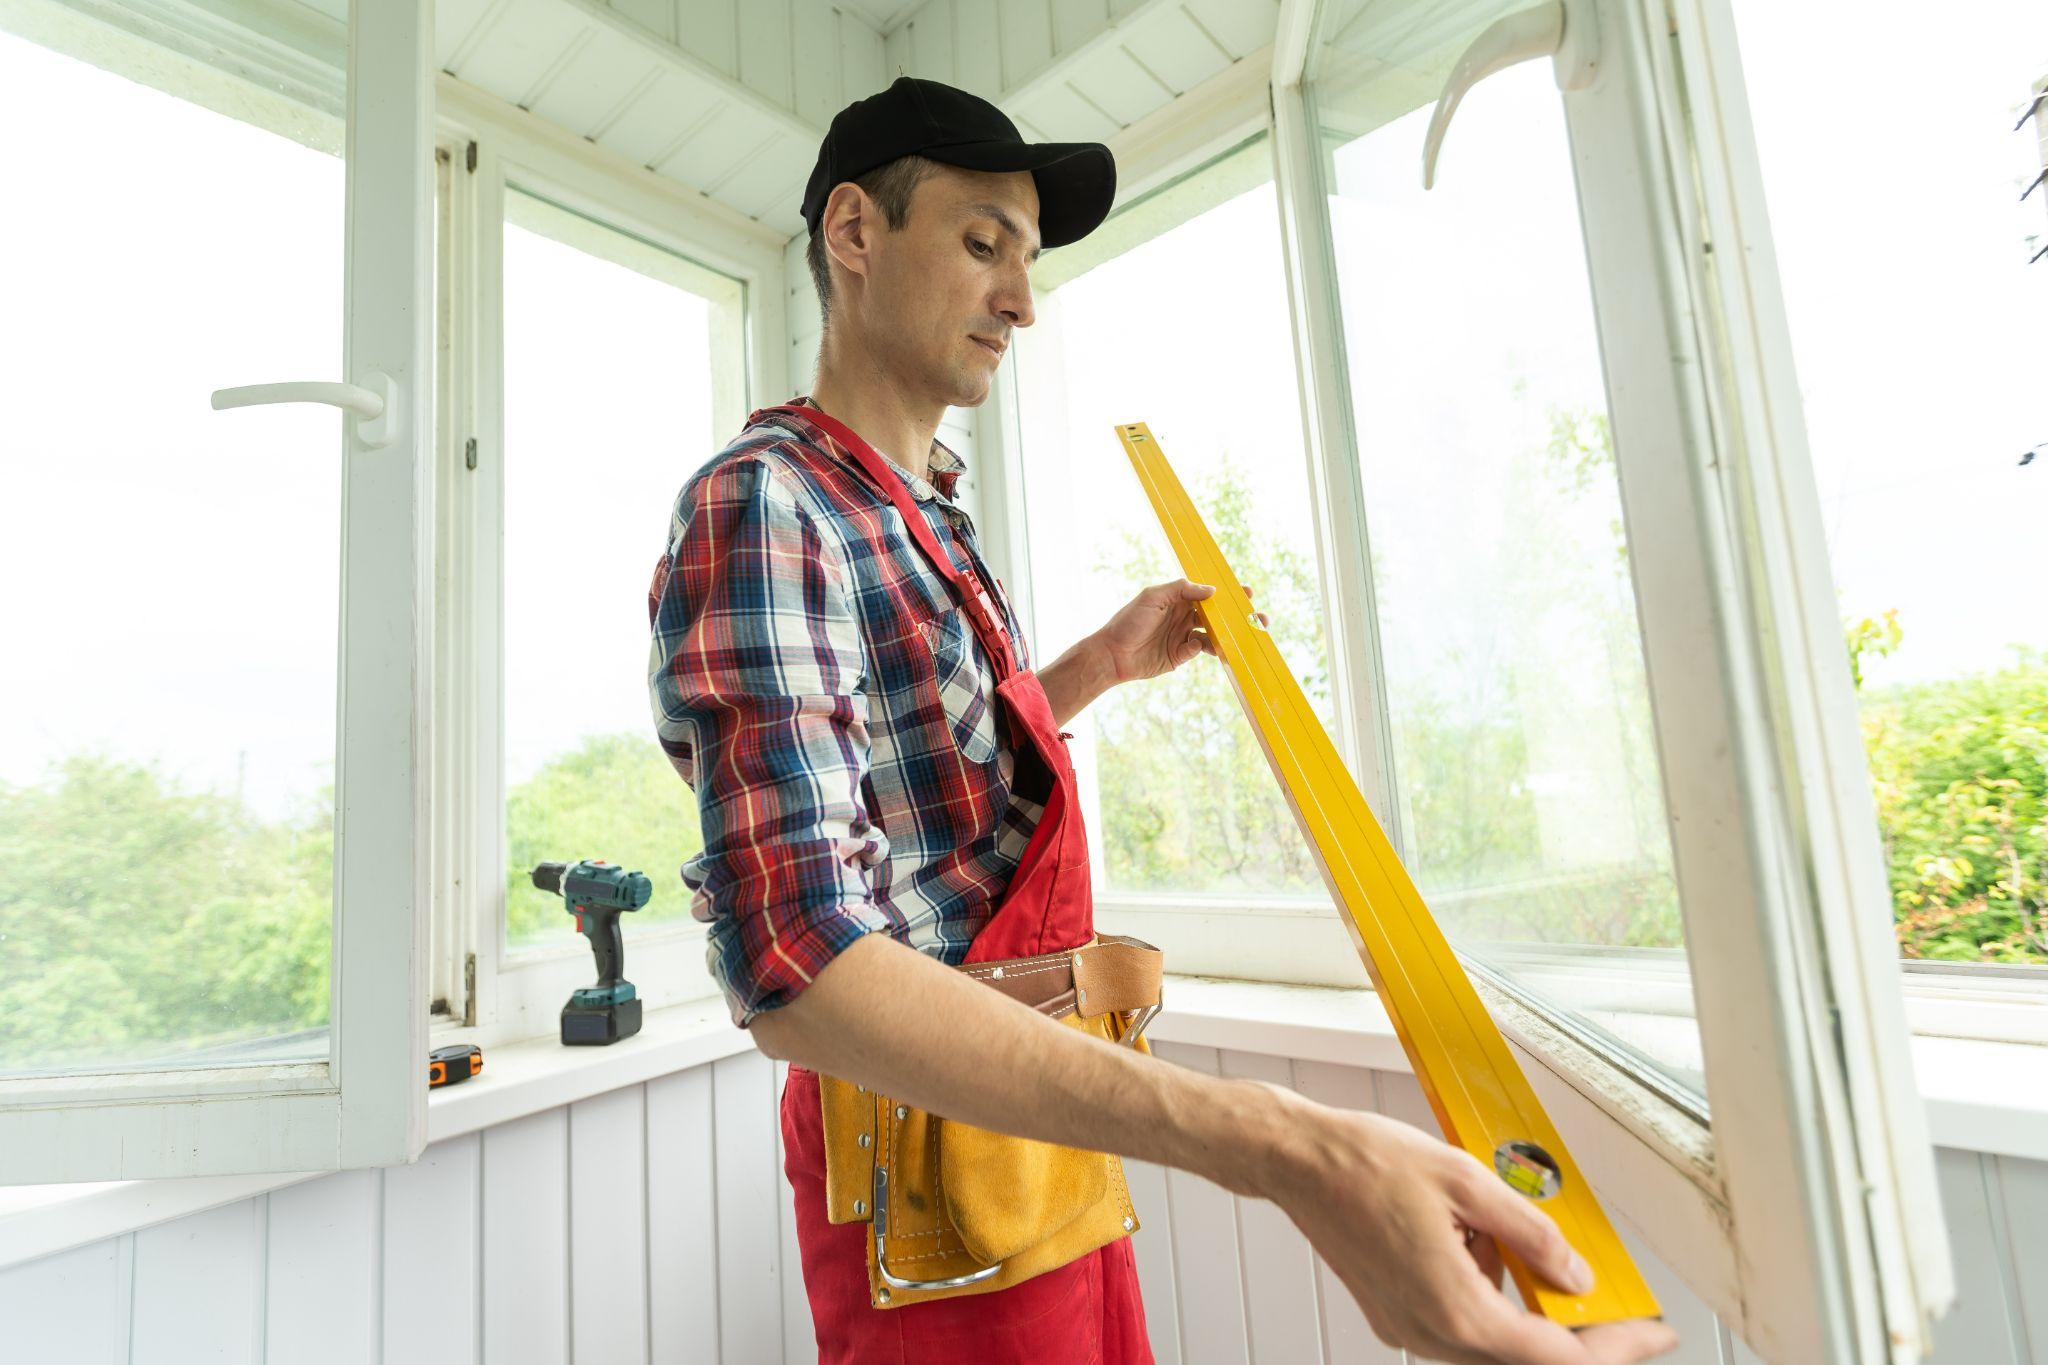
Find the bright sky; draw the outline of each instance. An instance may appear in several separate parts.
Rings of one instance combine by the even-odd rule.
[[[2036,126],[2012,127],[2032,88],[2048,74],[2048,7],[2035,0],[1978,0],[1927,11],[1912,23],[1885,16],[1846,22],[1834,6],[1735,0],[1738,29],[1817,476],[1825,504],[1835,572],[1846,614],[1863,615],[1898,607],[1906,633],[1899,655],[1866,668],[1869,683],[1947,676],[1999,665],[2010,642],[2048,647],[2048,595],[2038,589],[2048,528],[2048,451],[2020,469],[2021,453],[2048,439],[2048,259],[2026,263],[2048,240],[2048,194],[2018,195],[2042,164]]]
[[[334,159],[0,34],[0,182],[39,211],[0,215],[0,361],[14,397],[0,445],[0,497],[14,513],[0,547],[0,629],[15,645],[0,656],[0,780],[34,781],[51,759],[90,745],[162,760],[194,784],[242,790],[266,811],[326,780],[333,746],[340,416],[305,405],[213,413],[206,397],[217,386],[340,375],[341,169]],[[2031,134],[2011,131],[2015,105],[2048,68],[2047,18],[2035,0],[1993,0],[1945,11],[1940,25],[1841,25],[1785,7],[1740,0],[1742,38],[1815,455],[1846,610],[1902,609],[1907,644],[1873,679],[1944,675],[1994,665],[2009,642],[2048,643],[2048,599],[2033,587],[2048,510],[2048,457],[2016,469],[2021,451],[2048,438],[2048,262],[2024,265],[2048,231],[2048,194],[2013,203],[2036,163]],[[644,662],[644,582],[672,493],[700,458],[690,376],[702,368],[702,325],[669,290],[512,230],[512,263],[532,284],[509,335],[511,454],[563,452],[525,487],[538,502],[513,515],[507,642],[519,681],[509,684],[514,777],[582,733],[649,723],[632,676],[591,684],[554,665],[579,627],[629,633],[618,668]],[[1101,377],[1125,412],[1174,433],[1176,454],[1227,447],[1259,461],[1298,446],[1290,354],[1270,338],[1285,309],[1278,278],[1231,268],[1266,251],[1271,206],[1252,206],[1191,272],[1147,276],[1145,317],[1192,329],[1212,364],[1198,371],[1151,368],[1134,348]],[[1482,86],[1445,150],[1446,199],[1514,172],[1476,144]],[[1263,497],[1283,516],[1305,493],[1294,466],[1271,464]],[[1384,285],[1426,299],[1458,296],[1455,275],[1413,271]],[[1116,477],[1116,450],[1070,453],[1076,478],[1098,460]],[[1494,195],[1482,238],[1518,231]],[[541,546],[551,523],[590,538]],[[1047,657],[1074,632],[1044,623]],[[1479,380],[1475,405],[1503,401]]]

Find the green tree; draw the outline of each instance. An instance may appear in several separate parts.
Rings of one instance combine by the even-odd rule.
[[[513,943],[575,933],[560,897],[533,887],[530,872],[539,862],[596,859],[647,873],[655,885],[651,904],[625,919],[629,929],[688,916],[688,896],[678,874],[683,861],[702,848],[696,799],[652,737],[631,732],[588,736],[575,748],[549,759],[532,777],[510,790],[507,800],[507,939]]]
[[[268,824],[231,797],[183,791],[153,766],[85,752],[63,759],[42,784],[0,787],[0,1069],[131,1061],[313,1027],[327,1020],[332,883],[331,788],[288,819]]]

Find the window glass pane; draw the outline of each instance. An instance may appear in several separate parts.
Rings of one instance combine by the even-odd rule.
[[[0,504],[10,511],[0,551],[0,965],[0,1075],[323,1058],[328,1054],[342,443],[336,410],[307,404],[213,412],[208,393],[227,385],[341,377],[344,173],[338,157],[0,32],[0,194],[0,362],[9,404],[0,446]]]
[[[710,273],[509,188],[504,241],[504,357],[506,453],[504,509],[504,648],[507,940],[515,946],[568,941],[576,930],[559,897],[534,889],[529,873],[538,862],[596,859],[647,872],[657,889],[651,904],[623,920],[628,933],[690,918],[676,875],[683,860],[701,848],[695,803],[656,743],[646,684],[649,579],[677,489],[714,452],[715,423],[727,423],[721,442],[745,417],[713,392],[739,355],[727,339],[740,306],[737,286],[724,280],[719,301],[673,282]]]
[[[2048,111],[2015,129],[2031,97],[2048,81],[2048,12],[2035,0],[1992,0],[1943,10],[1937,24],[1831,24],[1823,13],[1740,0],[1734,6],[1803,405],[1848,649],[1854,662],[1901,953],[1910,958],[2048,965],[2048,597],[2038,587],[2048,533],[2048,255],[2028,264],[2048,243],[2048,188],[2020,197],[2048,160]],[[1912,73],[1872,99],[1867,73],[1887,70]]]
[[[1704,1088],[1590,292],[1561,101],[1547,63],[1529,63],[1485,79],[1465,99],[1449,131],[1434,190],[1421,189],[1421,146],[1442,67],[1473,34],[1439,26],[1417,52],[1418,30],[1368,6],[1354,22],[1334,16],[1340,47],[1316,90],[1352,398],[1358,431],[1407,867],[1458,948],[1609,1046],[1701,1097]]]
[[[1017,334],[1037,660],[1048,663],[1147,585],[1180,579],[1178,565],[1113,430],[1117,423],[1146,420],[1201,509],[1327,725],[1333,722],[1292,342],[1268,146],[1263,137],[1195,177],[1194,191],[1223,184],[1230,197],[1039,297],[1037,323]],[[1106,873],[1101,891],[1226,897],[1279,896],[1328,904],[1324,885],[1219,661],[1201,657],[1163,677],[1119,687],[1091,706],[1075,723],[1085,794],[1099,803],[1086,812]]]

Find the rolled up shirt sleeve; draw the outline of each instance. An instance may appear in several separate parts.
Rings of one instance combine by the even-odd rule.
[[[667,547],[649,588],[651,701],[660,744],[698,800],[704,848],[681,865],[695,917],[709,924],[707,961],[739,1027],[795,998],[837,954],[868,932],[891,929],[891,917],[873,901],[870,871],[888,856],[887,836],[871,819],[863,795],[870,753],[868,698],[862,687],[864,658],[847,559],[797,499],[770,452],[719,460],[691,478],[677,502]]]

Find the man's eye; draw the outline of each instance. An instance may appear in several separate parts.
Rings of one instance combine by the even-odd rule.
[[[969,246],[978,254],[982,254],[991,259],[995,254],[993,247],[976,239],[969,239]]]

